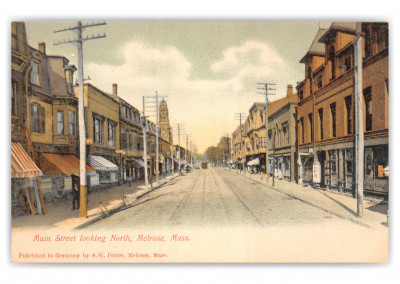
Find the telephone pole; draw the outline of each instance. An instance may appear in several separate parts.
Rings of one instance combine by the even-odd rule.
[[[155,96],[147,96],[143,97],[144,99],[143,109],[147,108],[150,109],[151,115],[149,116],[155,116],[156,122],[156,181],[159,182],[159,159],[160,161],[159,145],[159,97],[164,99],[168,96],[159,96],[157,90]]]
[[[54,45],[58,45],[68,43],[70,43],[76,46],[78,51],[78,80],[79,84],[78,91],[78,103],[79,131],[80,165],[80,200],[79,217],[83,218],[87,218],[87,195],[86,172],[86,134],[84,112],[84,90],[83,57],[83,43],[88,40],[98,39],[106,37],[105,33],[102,35],[98,34],[96,37],[95,35],[83,37],[82,33],[86,28],[98,26],[107,24],[105,22],[101,22],[86,24],[82,24],[82,22],[78,21],[76,26],[66,28],[58,30],[54,30],[53,32],[56,33],[68,31],[72,31],[76,33],[77,38],[72,40],[67,40],[54,43]]]
[[[362,101],[363,100],[362,71],[362,23],[357,21],[356,26],[355,53],[354,84],[355,93],[354,91],[355,121],[355,166],[356,182],[355,187],[357,199],[357,213],[358,217],[363,217],[363,213],[364,209],[363,201],[364,167],[364,137],[363,114],[363,108]]]
[[[246,115],[246,113],[235,113],[234,116],[235,116],[235,120],[239,120],[239,125],[238,136],[240,133],[240,142],[242,139],[242,117],[244,118]],[[242,156],[240,161],[243,165],[242,166],[244,170],[244,165],[245,161],[244,156],[243,158]],[[241,151],[240,149],[240,154],[242,153],[242,149]],[[233,145],[233,140],[232,143]],[[241,145],[240,148],[241,149]]]
[[[269,93],[269,91],[273,91],[277,90],[274,88],[270,88],[270,86],[276,86],[276,84],[272,83],[257,83],[264,86],[264,88],[258,88],[259,90],[263,90],[266,92],[261,94],[265,94],[266,99],[265,108],[265,121],[266,135],[265,140],[266,138],[266,159],[265,163],[266,163],[265,167],[266,171],[266,179],[267,183],[269,181],[269,177],[268,170],[269,169],[268,164],[268,160],[269,144],[268,133],[269,131],[268,126],[269,128],[268,121],[268,102],[269,104],[268,96],[271,95],[275,95],[275,93]],[[272,175],[274,175],[274,172],[272,172]]]
[[[178,153],[178,169],[180,172],[181,164],[181,153],[180,138],[181,132],[183,132],[185,131],[184,126],[184,124],[181,124],[179,123],[175,125],[175,129],[177,130],[178,136],[178,148],[179,146]]]
[[[146,129],[147,125],[146,121],[147,119],[145,113],[145,98],[143,95],[143,108],[141,120],[142,125],[143,129],[143,133],[144,151],[144,158],[145,176],[145,185],[147,186],[149,181],[148,181],[147,156],[147,144]]]

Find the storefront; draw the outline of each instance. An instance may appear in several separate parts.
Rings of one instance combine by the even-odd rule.
[[[53,199],[64,198],[72,190],[74,181],[79,183],[79,179],[73,179],[73,176],[79,177],[80,173],[80,161],[77,156],[70,154],[46,153],[39,153],[38,164],[45,175],[41,177],[41,181],[43,184],[43,193],[46,198]],[[97,183],[91,184],[92,180],[96,175],[95,169],[86,164],[85,168],[86,172],[86,178],[89,191],[92,184],[94,187]]]
[[[88,160],[90,166],[94,168],[95,169],[98,176],[99,181],[100,185],[110,184],[114,184],[118,183],[118,173],[119,169],[118,166],[101,156],[97,156],[91,155]]]
[[[12,214],[17,215],[24,214],[29,211],[31,214],[42,213],[43,211],[41,200],[41,193],[39,190],[37,182],[38,177],[42,175],[42,172],[25,151],[19,143],[11,143],[11,204]]]

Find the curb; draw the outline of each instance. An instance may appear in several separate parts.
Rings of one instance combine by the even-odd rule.
[[[108,208],[106,212],[100,213],[95,216],[89,217],[86,221],[71,230],[79,230],[87,227],[90,225],[108,217],[113,214],[132,205],[135,201],[146,195],[152,191],[157,189],[163,186],[178,177],[182,175],[180,174],[177,175],[175,175],[168,180],[164,180],[157,185],[149,189],[148,186],[138,186],[139,191],[130,195],[126,196],[126,198],[122,200]]]
[[[354,219],[348,216],[343,215],[328,209],[320,205],[315,204],[309,201],[303,199],[297,196],[284,192],[281,190],[277,188],[275,188],[259,181],[246,176],[242,174],[234,172],[238,175],[240,175],[248,179],[258,183],[262,185],[268,186],[268,188],[269,188],[283,194],[295,199],[303,202],[314,207],[336,216],[342,219],[344,219],[352,222],[356,224],[364,227],[371,228],[371,226],[363,222]]]

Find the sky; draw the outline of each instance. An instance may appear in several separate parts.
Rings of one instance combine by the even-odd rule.
[[[142,97],[155,95],[156,90],[160,96],[166,96],[171,124],[173,128],[179,123],[184,125],[185,133],[200,152],[204,152],[208,146],[216,145],[221,137],[232,133],[240,122],[235,119],[235,113],[247,113],[254,102],[265,102],[265,95],[259,94],[258,83],[276,83],[276,95],[270,97],[271,101],[285,96],[287,85],[294,86],[304,78],[304,65],[299,62],[309,48],[319,28],[329,28],[330,22],[324,21],[229,21],[107,21],[105,25],[86,29],[83,35],[94,35],[106,33],[106,38],[84,42],[84,76],[91,78],[90,83],[106,92],[112,93],[112,83],[118,83],[118,95],[140,110],[143,110]],[[76,38],[75,33],[70,31],[54,34],[53,30],[75,25],[75,22],[31,21],[26,23],[28,44],[36,48],[39,42],[45,42],[47,54],[64,56],[77,66],[77,50],[73,44],[53,45],[54,42]],[[174,144],[179,139],[175,135]],[[185,137],[181,137],[181,141],[186,141]]]

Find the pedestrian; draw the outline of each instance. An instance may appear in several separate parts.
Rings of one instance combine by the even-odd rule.
[[[152,182],[152,180],[150,174],[148,174],[148,180],[151,186],[151,189],[153,187]]]
[[[73,197],[73,201],[72,199],[73,206],[72,210],[79,209],[80,205],[80,191],[79,187],[77,183],[74,183],[73,188],[73,193],[72,191]],[[76,205],[78,206],[75,206]]]

